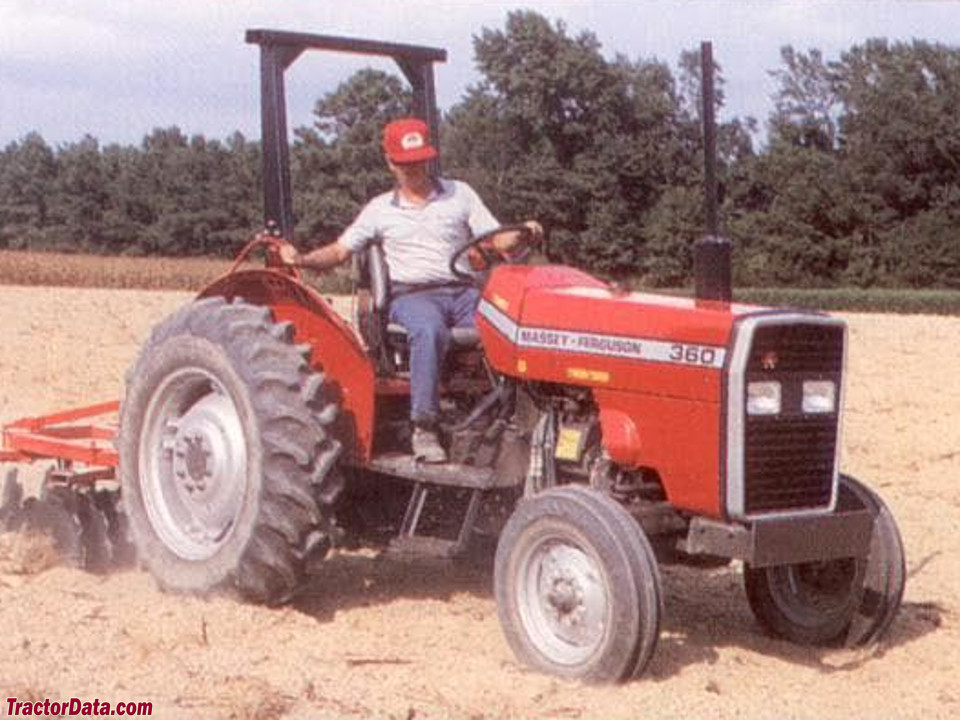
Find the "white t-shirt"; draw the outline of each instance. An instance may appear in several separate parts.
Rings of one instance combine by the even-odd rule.
[[[352,252],[361,251],[371,240],[382,243],[391,281],[414,284],[447,282],[455,279],[449,268],[451,257],[474,237],[495,229],[499,223],[472,188],[464,182],[442,179],[424,206],[416,206],[404,201],[398,192],[391,191],[375,197],[361,211],[350,226],[343,232],[338,241]]]

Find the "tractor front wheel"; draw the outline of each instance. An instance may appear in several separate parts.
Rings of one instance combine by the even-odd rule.
[[[651,547],[636,522],[617,503],[594,491],[569,487],[553,489],[520,502],[503,531],[498,546],[495,567],[495,588],[499,617],[507,641],[520,660],[547,673],[594,682],[617,682],[641,674],[657,644],[662,602],[659,573]]]
[[[153,333],[130,374],[120,419],[119,448],[123,501],[139,557],[164,588],[200,592],[231,582],[252,600],[276,604],[290,596],[300,578],[308,551],[325,540],[326,512],[339,488],[339,477],[333,465],[340,446],[326,431],[336,408],[321,401],[322,377],[308,366],[309,351],[293,345],[292,326],[274,323],[267,308],[215,298],[192,304],[163,323]]]
[[[874,518],[869,556],[762,568],[744,567],[744,584],[750,607],[761,626],[773,636],[803,645],[864,645],[880,637],[890,625],[901,603],[906,577],[903,544],[891,513],[879,497],[862,483],[848,476],[841,476],[839,503],[841,507],[869,509]]]

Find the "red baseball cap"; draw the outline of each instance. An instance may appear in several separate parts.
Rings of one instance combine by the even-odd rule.
[[[386,125],[383,133],[383,149],[388,159],[396,165],[417,163],[425,161],[438,157],[438,152],[430,143],[430,135],[428,126],[425,122],[417,118],[403,118],[391,122]]]

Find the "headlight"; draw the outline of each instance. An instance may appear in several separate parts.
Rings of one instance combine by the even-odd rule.
[[[747,413],[753,415],[767,415],[778,414],[781,409],[781,383],[773,381],[766,381],[762,382],[750,382],[747,387]]]
[[[836,408],[836,384],[832,381],[824,380],[822,381],[803,381],[803,387],[802,408],[804,413],[833,413]]]

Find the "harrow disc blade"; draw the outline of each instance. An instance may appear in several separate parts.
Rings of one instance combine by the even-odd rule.
[[[92,572],[104,572],[109,569],[111,562],[111,553],[107,535],[107,522],[103,515],[96,507],[87,494],[76,493],[74,497],[75,513],[81,528],[80,541],[83,548],[83,568]]]
[[[19,530],[23,522],[22,504],[23,500],[23,488],[17,478],[17,468],[11,468],[7,473],[0,496],[0,532],[7,532]]]
[[[52,538],[62,564],[74,567],[83,567],[85,554],[81,538],[82,528],[68,496],[61,492],[49,492],[41,499],[30,497],[24,500],[22,507],[23,517],[22,531],[43,533]]]
[[[105,535],[109,550],[109,566],[113,569],[129,567],[135,563],[136,557],[136,551],[130,536],[127,517],[122,511],[119,492],[100,490],[91,493],[91,502],[97,513],[103,520],[105,524]]]
[[[17,478],[17,468],[12,468],[7,474],[0,492],[0,532],[36,532],[50,537],[62,564],[100,573],[133,565],[137,556],[129,536],[126,518],[119,508],[119,492],[104,490],[79,491],[64,484],[51,482],[49,472],[38,497],[24,497],[24,490]]]

